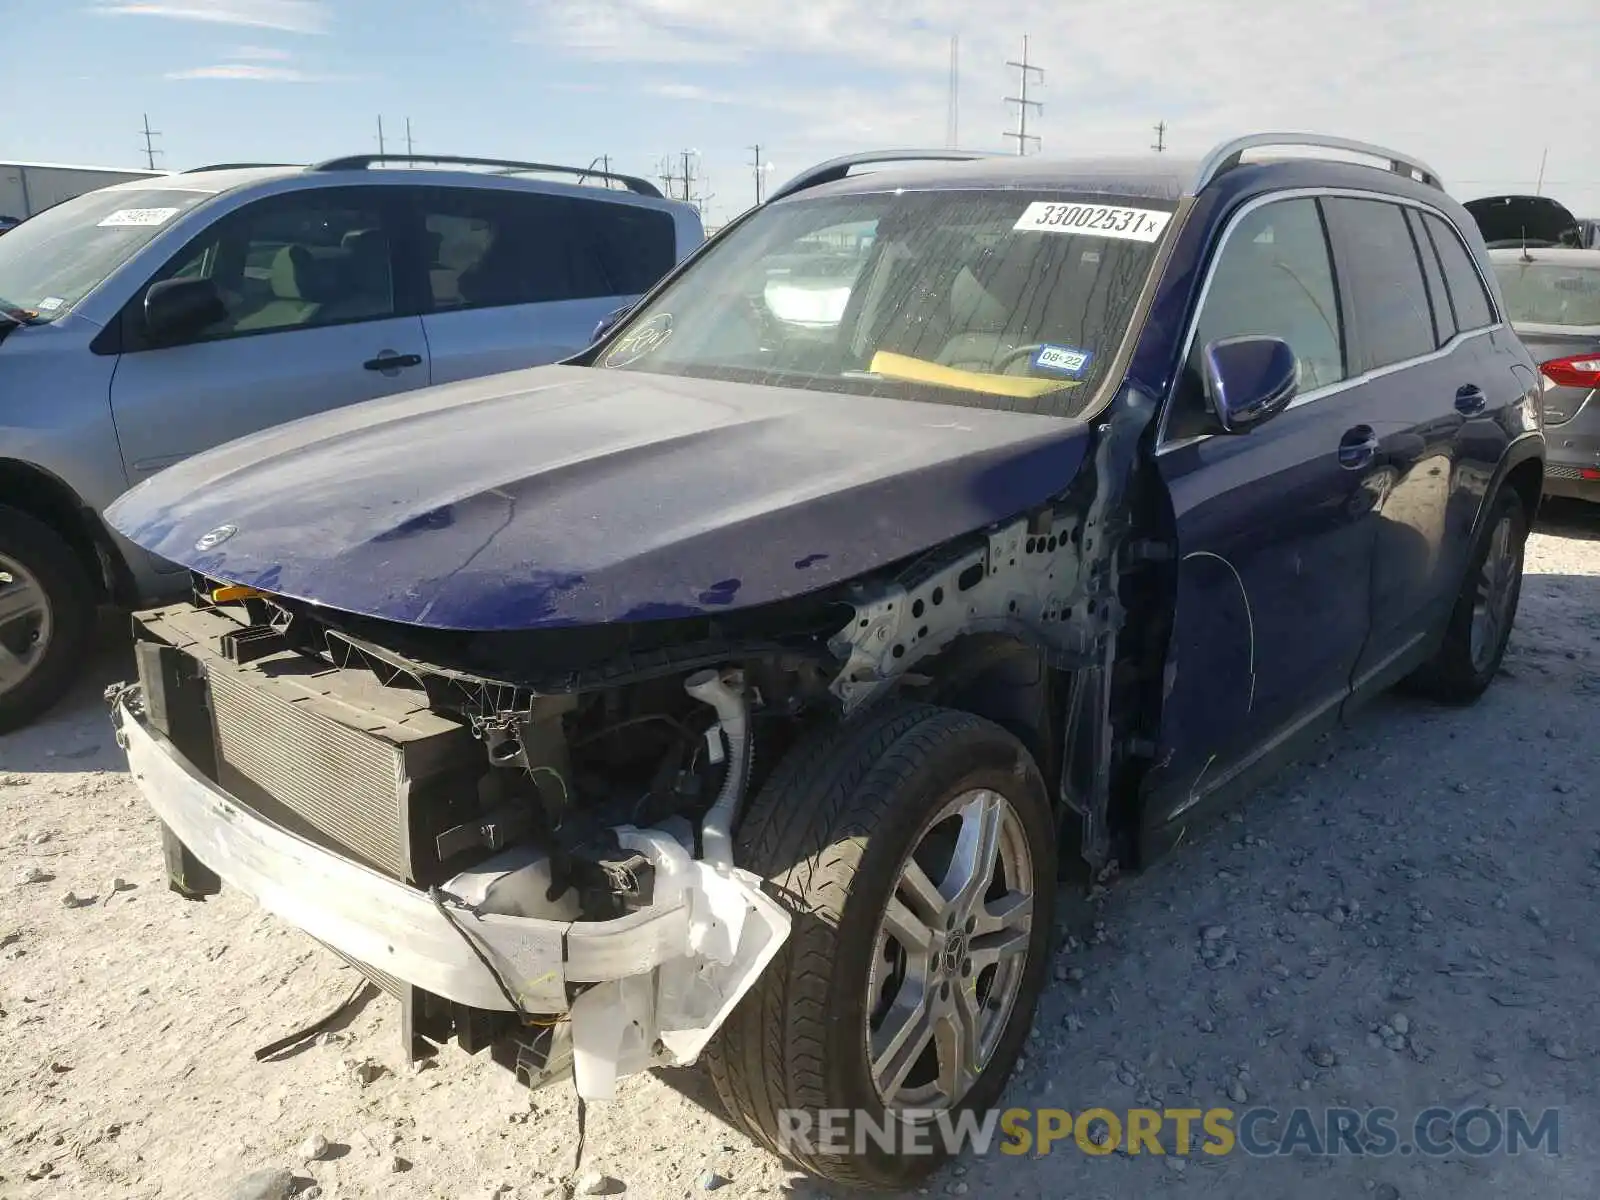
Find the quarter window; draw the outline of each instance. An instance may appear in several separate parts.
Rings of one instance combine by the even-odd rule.
[[[1434,320],[1436,346],[1441,347],[1454,337],[1457,331],[1438,259],[1423,223],[1424,215],[1420,210],[1406,209],[1406,217],[1421,261]]]
[[[462,189],[429,189],[422,197],[422,217],[432,305],[434,312],[634,295],[647,291],[676,261],[676,227],[670,214],[639,205],[523,192]]]
[[[1458,234],[1441,218],[1427,213],[1424,220],[1442,265],[1458,329],[1465,331],[1482,328],[1493,323],[1493,311],[1481,278]]]
[[[1428,354],[1437,349],[1434,324],[1420,259],[1402,208],[1390,202],[1332,197],[1325,201],[1330,221],[1339,232],[1351,267],[1348,295],[1360,328],[1366,369],[1380,368]]]
[[[1246,214],[1231,230],[1218,255],[1198,319],[1182,386],[1167,429],[1168,437],[1180,438],[1208,431],[1201,371],[1205,347],[1214,340],[1238,336],[1274,336],[1286,341],[1299,361],[1302,392],[1339,382],[1346,377],[1338,291],[1324,225],[1315,200],[1302,198],[1272,202]]]

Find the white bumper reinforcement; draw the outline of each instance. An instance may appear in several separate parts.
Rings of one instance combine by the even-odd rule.
[[[657,866],[657,904],[611,921],[566,921],[478,912],[446,901],[451,917],[440,912],[428,894],[307,841],[254,813],[200,774],[122,697],[114,715],[134,780],[152,809],[189,851],[228,884],[254,897],[264,908],[349,956],[429,992],[480,1009],[512,1011],[500,983],[511,989],[524,1012],[551,1014],[568,1010],[567,984],[596,984],[573,1005],[573,1044],[580,1092],[594,1099],[609,1095],[614,1077],[655,1065],[691,1062],[788,936],[789,914],[762,892],[757,876],[690,858],[682,846],[661,831],[618,828],[619,838],[649,856]],[[480,960],[462,931],[486,951],[494,971]]]

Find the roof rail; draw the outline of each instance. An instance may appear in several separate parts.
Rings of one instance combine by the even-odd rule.
[[[313,171],[362,170],[377,164],[400,163],[477,166],[501,168],[499,173],[540,172],[599,178],[620,183],[629,191],[639,195],[662,198],[662,192],[653,184],[639,177],[595,169],[552,164],[462,156],[387,154],[361,154],[326,160],[307,168]]]
[[[863,152],[843,156],[820,163],[799,174],[771,193],[766,200],[771,202],[819,185],[845,179],[852,167],[870,164],[925,161],[969,161],[1002,156],[995,152],[951,150],[953,149],[905,149]]]
[[[202,173],[212,171],[266,168],[299,167],[305,164],[254,162],[223,162],[184,169],[180,174]]]
[[[1443,185],[1436,171],[1413,157],[1382,146],[1333,136],[1293,133],[1261,133],[1238,138],[1219,144],[1203,159],[1191,191],[1198,193],[1221,174],[1239,165],[1245,151],[1265,147],[1286,147],[1327,149],[1362,155],[1381,160],[1389,171],[1442,190]]]

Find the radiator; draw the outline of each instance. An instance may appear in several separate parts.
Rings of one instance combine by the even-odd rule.
[[[247,678],[224,669],[209,673],[220,783],[227,788],[226,769],[236,771],[331,841],[386,872],[406,879],[412,875],[406,796],[408,781],[403,747],[334,722],[252,684]]]

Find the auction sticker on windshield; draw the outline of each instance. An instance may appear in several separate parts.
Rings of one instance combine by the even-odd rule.
[[[98,222],[98,227],[149,227],[162,225],[178,213],[181,209],[173,207],[123,209],[114,211]]]
[[[1152,242],[1160,236],[1172,216],[1171,212],[1101,204],[1036,202],[1029,205],[1013,227],[1017,231],[1035,231],[1064,233]]]

